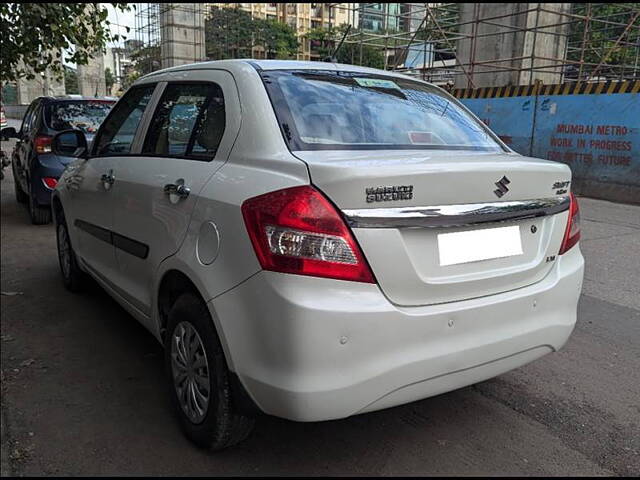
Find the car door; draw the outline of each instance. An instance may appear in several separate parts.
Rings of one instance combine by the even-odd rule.
[[[240,122],[240,108],[236,86],[232,76],[228,72],[211,70],[175,74],[177,80],[167,82],[153,115],[149,121],[141,155],[120,158],[115,169],[118,179],[115,186],[117,201],[114,229],[116,233],[116,255],[120,272],[119,282],[123,287],[130,302],[148,316],[151,312],[151,303],[154,274],[161,262],[178,250],[185,236],[200,190],[227,159],[239,130]]]
[[[19,133],[19,137],[13,151],[13,160],[15,180],[26,193],[28,190],[27,175],[30,157],[34,155],[33,137],[35,136],[34,130],[32,126],[35,122],[37,108],[41,99],[36,99],[29,106],[24,116]]]
[[[116,105],[102,124],[93,144],[92,153],[89,159],[72,165],[66,182],[70,197],[71,215],[78,239],[77,252],[92,273],[119,293],[115,281],[117,274],[117,266],[113,243],[114,186],[118,179],[114,174],[115,166],[119,160],[134,154],[136,133],[155,89],[155,84],[131,88]]]

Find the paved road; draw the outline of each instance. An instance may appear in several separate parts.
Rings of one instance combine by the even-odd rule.
[[[564,350],[485,383],[408,405],[338,421],[303,425],[270,417],[260,418],[251,439],[234,448],[214,455],[194,448],[181,434],[172,414],[164,379],[161,349],[150,335],[101,290],[94,288],[80,296],[64,291],[59,276],[52,227],[29,225],[26,209],[14,202],[11,175],[1,183],[2,397],[2,474],[66,475],[99,474],[218,474],[365,474],[586,475],[640,475],[640,294],[640,208],[581,198],[583,234],[582,248],[588,263],[577,328]]]

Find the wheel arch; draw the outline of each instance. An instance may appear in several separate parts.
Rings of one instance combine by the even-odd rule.
[[[216,314],[212,309],[210,304],[203,293],[203,289],[199,287],[189,274],[187,269],[182,265],[171,264],[166,266],[167,268],[160,273],[160,280],[156,289],[156,296],[154,308],[156,309],[157,329],[159,340],[164,343],[169,310],[173,304],[181,294],[190,292],[197,296],[206,306],[210,314],[213,325],[216,332],[222,345],[226,360],[231,370],[233,370],[233,362],[224,333]]]
[[[161,339],[164,339],[169,310],[181,294],[190,292],[196,294],[204,303],[204,299],[196,286],[187,275],[178,269],[172,268],[163,273],[157,289],[157,299],[156,304],[158,315],[158,328]]]
[[[231,391],[236,407],[245,414],[252,415],[261,413],[261,411],[238,377],[228,345],[216,314],[209,303],[205,299],[197,285],[180,269],[174,266],[164,271],[158,285],[156,303],[159,340],[164,344],[169,310],[173,304],[181,294],[190,292],[198,296],[205,304],[210,314],[214,329],[220,341],[229,371]]]
[[[53,219],[56,224],[58,224],[64,213],[63,206],[58,194],[57,195],[54,190],[51,197],[51,206],[53,214]]]

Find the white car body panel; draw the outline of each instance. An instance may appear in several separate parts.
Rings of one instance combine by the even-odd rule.
[[[326,63],[234,60],[201,63],[154,72],[135,84],[159,83],[137,132],[132,156],[73,161],[54,190],[64,209],[71,237],[83,267],[101,283],[110,294],[162,341],[164,323],[159,307],[159,288],[166,275],[177,271],[189,278],[210,310],[231,371],[235,372],[249,395],[264,412],[299,421],[329,420],[387,407],[435,395],[498,375],[562,347],[574,327],[584,265],[578,245],[558,257],[569,212],[498,224],[520,226],[523,255],[441,267],[438,263],[437,234],[490,227],[494,224],[440,228],[355,228],[351,229],[378,281],[373,284],[263,271],[244,224],[240,206],[246,199],[285,188],[314,184],[341,210],[495,202],[494,183],[506,174],[512,180],[510,201],[559,197],[551,185],[572,179],[567,165],[520,156],[506,148],[503,154],[457,151],[289,151],[270,100],[257,69],[345,70],[381,74],[378,70]],[[150,118],[166,81],[215,81],[224,89],[226,126],[221,146],[210,163],[139,155]],[[74,228],[75,219],[91,218],[118,234],[149,245],[149,255],[143,260]],[[401,200],[369,205],[364,197],[367,186],[414,184],[414,197],[409,204]],[[162,189],[181,177],[192,193],[173,204]],[[112,168],[116,179],[108,201],[93,189],[99,176]],[[389,71],[384,75],[407,78]]]
[[[342,210],[359,208],[448,205],[495,201],[494,184],[507,170],[512,191],[509,200],[525,200],[558,196],[552,186],[557,181],[568,181],[571,177],[570,169],[564,164],[509,154],[490,154],[479,152],[436,151],[428,152],[404,151],[307,151],[294,153],[309,165],[312,183],[320,187]],[[436,234],[484,228],[488,225],[433,229],[423,228],[353,229],[364,252],[382,289],[391,301],[399,305],[425,305],[472,298],[517,288],[540,281],[552,268],[546,257],[557,254],[561,244],[567,219],[566,213],[508,223],[520,226],[525,255],[445,267],[439,266]],[[405,200],[368,204],[364,192],[368,186],[413,185],[413,198],[410,203]],[[537,229],[535,235],[530,232],[532,225]]]
[[[220,322],[236,372],[257,404],[267,413],[299,421],[315,421],[339,418],[420,399],[479,382],[523,365],[536,358],[561,348],[574,328],[577,303],[583,276],[583,261],[579,248],[573,248],[558,261],[544,280],[528,287],[496,295],[458,302],[422,307],[397,307],[390,303],[375,285],[287,275],[273,272],[261,272],[226,294],[209,302],[210,310]]]
[[[239,131],[241,114],[237,92],[233,79],[228,72],[212,70],[207,72],[192,72],[187,78],[183,72],[158,76],[161,91],[168,81],[196,81],[215,82],[223,88],[228,121],[219,147],[213,160],[209,161],[188,160],[183,162],[175,158],[142,155],[130,157],[119,157],[114,167],[117,177],[111,192],[115,199],[115,211],[119,213],[114,216],[113,228],[115,232],[154,247],[149,249],[149,257],[142,259],[116,248],[116,256],[120,274],[116,283],[123,288],[129,300],[147,315],[151,315],[153,277],[159,264],[178,250],[184,238],[194,209],[204,185],[227,160]],[[191,192],[187,198],[172,197],[164,193],[164,185],[174,184],[181,179]]]
[[[109,230],[113,228],[114,200],[108,189],[106,189],[101,179],[102,175],[113,170],[116,162],[116,157],[102,157],[93,159],[89,162],[75,162],[65,170],[64,176],[67,196],[70,207],[68,221],[72,218],[86,221]],[[113,282],[118,276],[118,269],[113,246],[80,229],[76,228],[72,225],[68,225],[72,233],[71,239],[75,242],[78,253],[93,270],[107,280]]]

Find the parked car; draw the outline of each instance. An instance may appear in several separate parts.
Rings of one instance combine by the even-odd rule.
[[[8,166],[10,163],[10,161],[4,150],[0,150],[0,180],[4,180],[4,168]]]
[[[4,168],[10,164],[10,161],[4,150],[0,149],[0,179],[4,179]],[[0,128],[5,128],[8,124],[5,114],[4,107],[0,102]],[[0,141],[5,141],[6,139],[0,136]]]
[[[0,105],[0,128],[3,128],[7,126],[8,124],[5,113],[4,107],[1,103]]]
[[[6,138],[18,138],[12,154],[12,164],[15,186],[16,200],[21,203],[28,203],[31,220],[35,224],[48,224],[51,220],[51,208],[50,203],[51,193],[65,167],[74,158],[62,154],[52,154],[51,149],[51,140],[56,133],[72,128],[80,129],[90,142],[115,101],[113,98],[98,98],[75,96],[62,96],[60,97],[41,97],[34,100],[26,110],[19,132],[11,127],[2,129],[2,136]]]
[[[110,112],[89,148],[84,133],[74,129],[55,136],[52,148],[71,150],[78,159],[69,165],[52,194],[62,280],[70,291],[80,290],[88,273],[164,345],[166,368],[181,426],[194,443],[216,450],[231,445],[248,436],[256,411],[303,422],[337,419],[430,397],[499,375],[561,348],[574,328],[584,262],[579,247],[578,203],[569,192],[572,171],[565,165],[515,153],[457,100],[440,88],[399,74],[349,65],[284,61],[225,60],[156,71],[138,80]]]
[[[0,179],[4,179],[4,168],[10,164],[10,161],[4,151],[4,150],[0,149]],[[0,102],[0,128],[4,128],[8,125],[5,114],[4,107]],[[5,141],[6,139],[0,136],[0,141]]]

